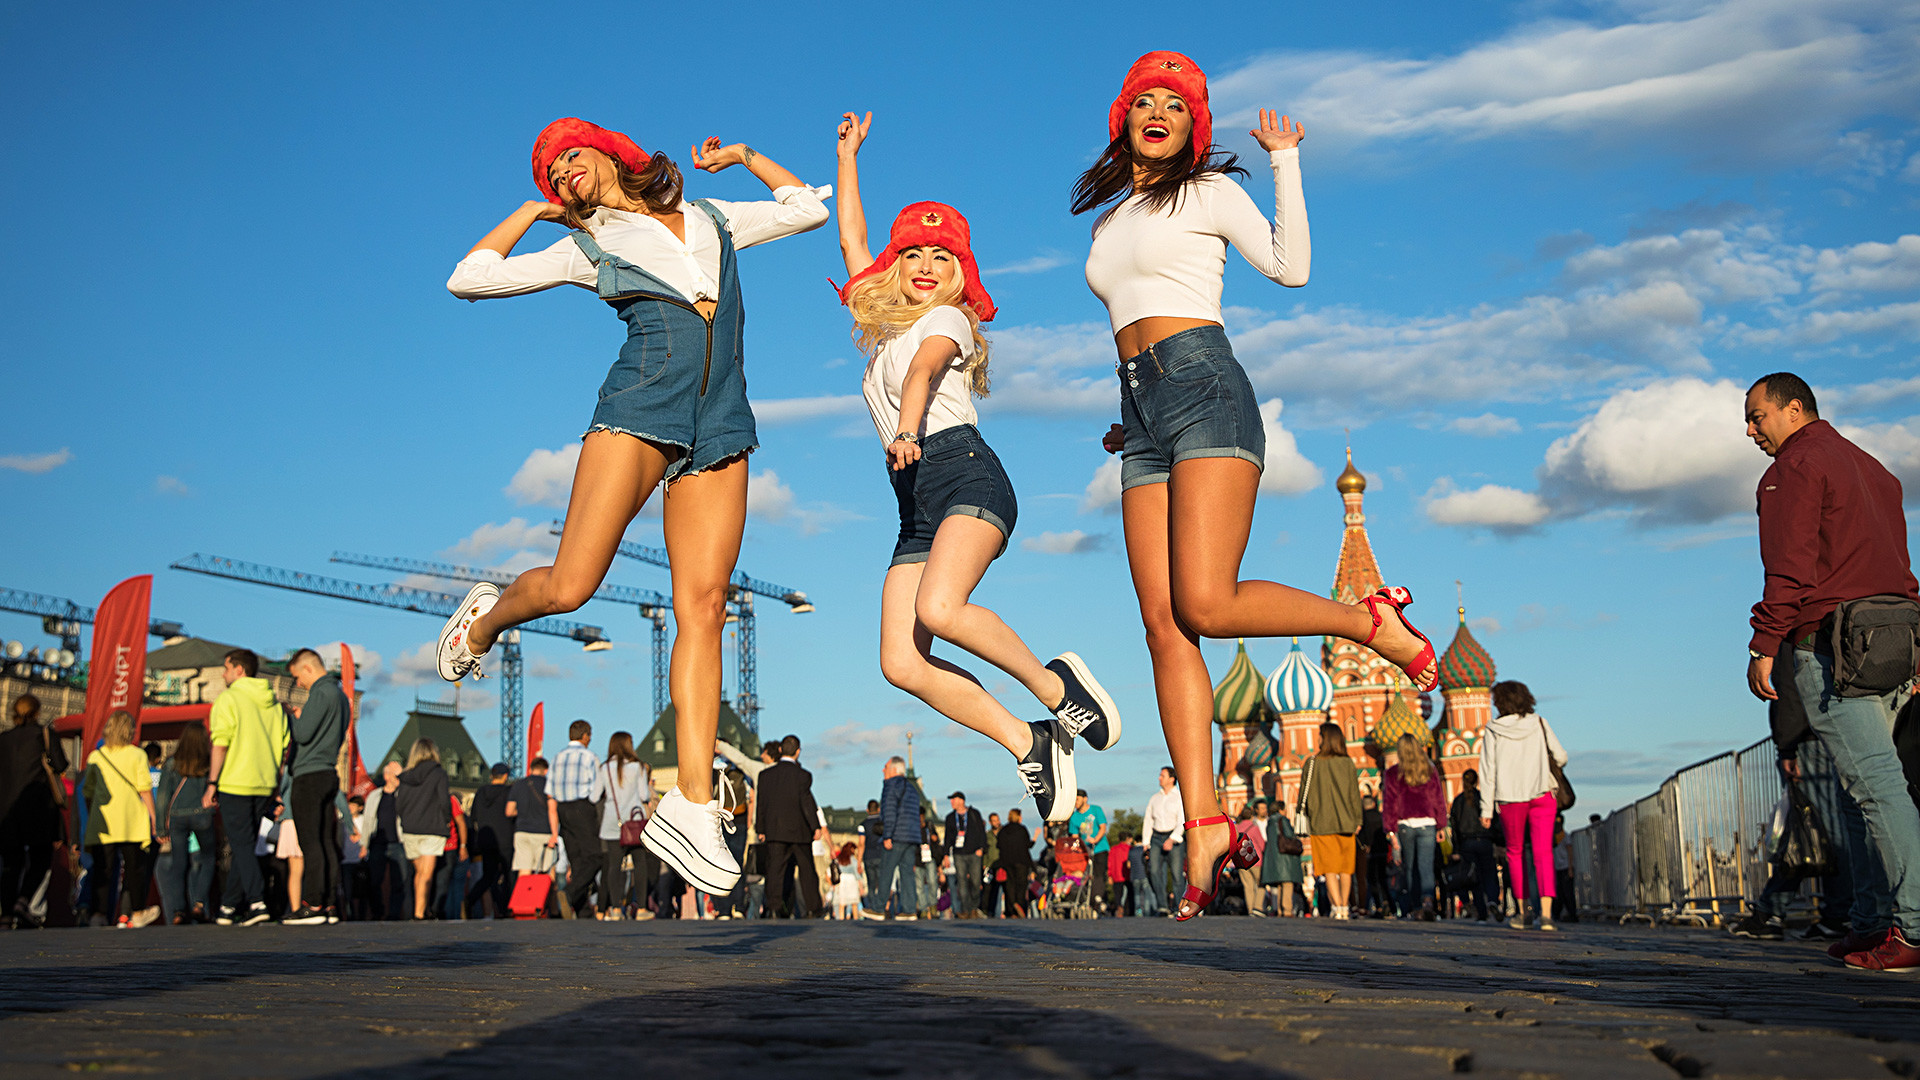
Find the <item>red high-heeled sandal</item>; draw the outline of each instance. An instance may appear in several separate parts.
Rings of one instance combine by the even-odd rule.
[[[1211,873],[1213,889],[1203,892],[1190,882],[1181,899],[1181,904],[1193,904],[1192,910],[1186,914],[1175,913],[1175,921],[1186,921],[1203,913],[1211,904],[1224,885],[1225,875],[1230,868],[1249,869],[1258,863],[1259,853],[1250,839],[1233,830],[1234,841],[1216,861]],[[1235,823],[1226,814],[1184,822],[1183,829],[1189,832],[1197,828],[1218,824],[1225,824],[1232,828]]]
[[[1407,619],[1402,609],[1414,601],[1410,590],[1398,586],[1382,588],[1362,601],[1372,614],[1373,630],[1359,644],[1366,646],[1372,642],[1383,624],[1383,616],[1378,612],[1377,605],[1384,604],[1390,607],[1406,629],[1423,642],[1423,649],[1409,665],[1403,665],[1403,669],[1419,691],[1430,691],[1438,685],[1438,674],[1436,654],[1432,642]]]

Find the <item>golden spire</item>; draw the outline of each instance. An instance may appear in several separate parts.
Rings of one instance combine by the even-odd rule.
[[[1354,493],[1363,493],[1366,488],[1366,480],[1363,474],[1356,469],[1352,461],[1350,442],[1347,448],[1346,466],[1336,481],[1336,488],[1341,494]]]

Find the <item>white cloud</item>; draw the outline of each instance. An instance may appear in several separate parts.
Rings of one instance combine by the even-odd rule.
[[[1920,66],[1912,63],[1913,6],[1840,0],[1728,0],[1704,5],[1626,5],[1627,16],[1611,24],[1544,17],[1457,53],[1420,58],[1361,52],[1270,53],[1213,79],[1211,97],[1223,132],[1249,125],[1254,107],[1276,105],[1304,121],[1315,144],[1336,155],[1367,144],[1422,143],[1552,135],[1615,148],[1652,141],[1706,161],[1797,161],[1834,150],[1834,136],[1856,119],[1878,113],[1910,115],[1920,82]]]
[[[437,642],[427,641],[397,656],[389,677],[392,683],[403,685],[417,685],[441,682],[437,667]]]
[[[859,394],[830,395],[802,398],[756,400],[750,404],[757,424],[768,426],[805,422],[823,418],[865,415],[865,399]]]
[[[1480,438],[1489,438],[1519,433],[1521,425],[1517,419],[1489,412],[1473,417],[1458,417],[1448,423],[1447,429]]]
[[[384,659],[378,651],[363,644],[347,643],[355,661],[356,688],[361,688],[360,684],[384,679],[386,675]],[[310,646],[318,653],[329,670],[339,672],[341,665],[341,643],[336,641]]]
[[[1860,426],[1845,424],[1835,425],[1841,433],[1881,461],[1902,483],[1905,499],[1909,503],[1920,502],[1920,417],[1913,417],[1897,423]]]
[[[813,535],[825,531],[842,522],[862,519],[860,515],[825,502],[801,504],[790,487],[782,481],[774,470],[766,469],[759,473],[749,473],[747,508],[749,516],[772,522],[793,524],[805,535]]]
[[[522,505],[541,505],[562,509],[566,508],[582,445],[576,441],[557,450],[533,449],[503,491]]]
[[[1920,287],[1920,235],[1908,234],[1900,237],[1892,244],[1873,242],[1820,251],[1816,257],[1812,283],[1814,288],[1823,291],[1861,291],[1912,290]]]
[[[855,720],[850,719],[827,729],[819,736],[822,746],[831,750],[854,750],[872,756],[905,754],[907,736],[916,732],[916,728],[909,723],[897,722],[870,728]]]
[[[1281,399],[1273,398],[1259,405],[1265,434],[1264,469],[1258,487],[1259,494],[1284,496],[1301,494],[1318,486],[1323,478],[1320,469],[1299,452],[1294,435],[1285,429],[1280,419],[1284,406]]]
[[[177,477],[169,475],[161,475],[156,477],[155,484],[155,491],[160,494],[182,497],[190,497],[194,492],[184,481]]]
[[[983,413],[1013,413],[1049,416],[1065,414],[1112,414],[1118,399],[1118,381],[1113,372],[1114,360],[1112,337],[1105,324],[1084,323],[1060,326],[1018,326],[994,331],[989,359],[992,394],[978,404]]]
[[[1527,530],[1542,523],[1550,514],[1549,508],[1539,495],[1500,485],[1488,484],[1472,490],[1453,490],[1450,484],[1442,483],[1424,502],[1425,513],[1430,521],[1443,526],[1482,527],[1504,532]]]
[[[1549,446],[1540,474],[1542,494],[1562,513],[1571,514],[1612,507],[1624,508],[1643,522],[1707,522],[1735,512],[1751,512],[1755,485],[1769,461],[1745,435],[1742,418],[1745,388],[1725,378],[1711,383],[1689,376],[1617,392],[1572,433]]]
[[[1021,548],[1026,551],[1048,554],[1079,554],[1101,550],[1109,538],[1106,533],[1089,534],[1080,529],[1064,532],[1044,532],[1039,535],[1022,539]]]
[[[31,455],[0,455],[0,469],[12,470],[32,474],[46,473],[67,463],[73,456],[70,450],[64,448],[58,451]]]
[[[546,658],[537,656],[529,659],[526,664],[525,675],[530,678],[557,680],[571,678],[573,671]]]
[[[532,523],[517,515],[505,522],[482,524],[466,537],[442,552],[443,556],[456,561],[492,567],[497,556],[510,552],[512,556],[498,565],[517,570],[550,561],[552,554],[557,551],[559,538],[551,534],[547,521]]]
[[[1122,461],[1120,455],[1112,454],[1096,470],[1086,489],[1080,505],[1081,512],[1101,511],[1118,514],[1120,505]]]
[[[1057,251],[1049,250],[1023,260],[1000,266],[981,270],[981,277],[990,277],[1004,275],[1018,275],[1039,273],[1054,269],[1073,261],[1073,257]]]

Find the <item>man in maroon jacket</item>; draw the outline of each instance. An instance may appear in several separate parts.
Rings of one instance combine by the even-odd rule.
[[[1908,694],[1906,684],[1886,694],[1844,698],[1834,692],[1832,657],[1824,624],[1841,603],[1873,596],[1920,597],[1908,558],[1901,484],[1886,468],[1819,418],[1814,395],[1802,378],[1779,372],[1755,382],[1745,398],[1747,433],[1774,461],[1761,479],[1756,497],[1766,589],[1751,618],[1749,687],[1758,698],[1773,701],[1776,657],[1806,705],[1808,722],[1832,754],[1837,772],[1855,806],[1843,806],[1841,827],[1855,884],[1852,931],[1828,952],[1852,967],[1875,970],[1920,971],[1920,840],[1920,813],[1907,795],[1905,779],[1891,737],[1894,716]],[[1870,853],[1877,851],[1885,876],[1873,874]]]

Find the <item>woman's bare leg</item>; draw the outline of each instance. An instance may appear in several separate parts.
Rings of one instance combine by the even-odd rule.
[[[1047,669],[1019,636],[993,611],[970,601],[970,597],[1007,539],[997,526],[977,517],[950,515],[938,526],[917,594],[915,612],[920,622],[939,638],[967,650],[1021,682],[1046,709],[1059,705],[1066,692],[1059,675]]]
[[[930,653],[933,634],[915,615],[916,599],[921,593],[927,563],[913,563],[890,567],[883,587],[881,637],[881,669],[888,682],[910,693],[949,718],[996,741],[1020,759],[1032,749],[1032,730],[989,694],[969,672]]]
[[[671,460],[663,448],[626,434],[601,430],[585,436],[570,495],[566,528],[553,565],[524,571],[502,593],[494,608],[475,619],[468,631],[468,649],[482,655],[505,629],[534,619],[578,609],[593,595],[604,579],[627,528],[663,476]]]
[[[1168,484],[1151,484],[1128,489],[1122,494],[1122,515],[1129,565],[1138,599],[1153,669],[1155,690],[1165,736],[1188,821],[1220,814],[1215,794],[1212,755],[1212,686],[1196,635],[1175,613],[1169,582]],[[1224,825],[1189,832],[1185,838],[1188,882],[1203,889],[1212,887],[1207,875],[1232,840],[1232,827]]]
[[[426,916],[428,894],[432,884],[432,880],[437,859],[431,856],[413,859],[414,875],[414,920],[424,920]]]
[[[721,696],[723,635],[729,582],[737,561],[746,518],[748,459],[744,455],[726,464],[674,481],[663,502],[663,530],[669,558],[676,632],[670,661],[669,692],[675,709],[678,765],[677,787],[688,800],[702,805],[713,799],[711,775]]]
[[[1372,615],[1364,605],[1345,605],[1307,591],[1264,580],[1240,580],[1240,567],[1250,533],[1259,477],[1259,468],[1240,458],[1198,458],[1176,463],[1167,486],[1172,603],[1183,623],[1201,636],[1215,638],[1333,635],[1360,642],[1373,632]],[[1423,645],[1397,618],[1386,618],[1370,647],[1390,661],[1410,664]]]

